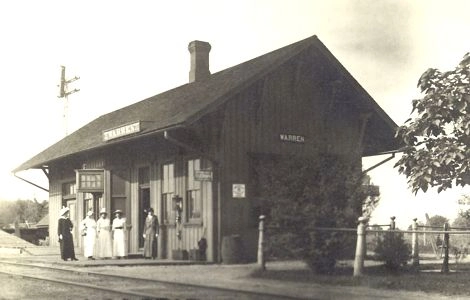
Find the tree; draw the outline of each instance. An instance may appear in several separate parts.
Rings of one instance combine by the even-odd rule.
[[[470,228],[470,210],[462,210],[461,212],[460,210],[458,217],[453,221],[452,226],[452,227],[457,228],[459,228],[459,230],[465,230],[466,228]],[[457,246],[459,248],[463,247],[467,248],[469,243],[469,239],[468,235],[454,235],[456,236],[452,236],[452,244]],[[462,198],[468,200],[470,196],[465,196]]]
[[[400,173],[406,175],[409,184],[413,192],[417,193],[420,189],[425,192],[431,187],[437,187],[437,191],[440,192],[455,185],[464,186],[470,183],[470,151],[467,147],[470,143],[470,53],[467,53],[459,64],[454,70],[442,72],[435,68],[431,68],[424,72],[420,78],[418,84],[422,94],[422,98],[413,100],[411,116],[397,131],[397,136],[405,145],[403,155],[396,164]]]
[[[364,190],[364,196],[366,197],[364,201],[362,212],[362,216],[369,218],[370,218],[372,213],[378,205],[380,200],[380,190],[379,186],[373,184],[369,175],[364,175],[363,178],[363,183],[362,187]]]
[[[435,215],[429,218],[429,223],[428,225],[430,226],[443,228],[444,224],[449,221],[448,219],[440,215]]]
[[[48,202],[45,200],[40,203],[35,199],[33,200],[17,200],[13,202],[11,201],[0,201],[0,224],[3,226],[14,223],[16,221],[23,223],[23,222],[36,223],[44,217],[48,212]]]
[[[9,201],[0,201],[0,226],[2,227],[10,224],[14,222],[15,218],[14,206],[15,202]]]
[[[259,165],[257,174],[263,202],[262,209],[267,216],[269,224],[268,246],[273,256],[287,258],[303,259],[314,270],[320,273],[326,273],[331,272],[337,259],[345,254],[343,249],[351,249],[353,255],[355,236],[342,233],[318,231],[317,227],[357,227],[357,219],[361,214],[363,201],[366,197],[362,182],[360,166],[353,164],[337,156],[323,154],[308,158],[290,157],[286,159],[273,160]]]
[[[466,210],[461,209],[459,212],[459,216],[454,220],[454,222],[453,226],[460,227],[470,227],[470,209],[466,209]],[[470,204],[470,196],[468,195],[463,195],[458,201],[459,205],[464,205],[466,206]],[[457,224],[459,225],[454,225]]]
[[[453,221],[452,226],[453,227],[465,228],[470,228],[470,219],[466,216],[462,214],[458,214],[460,215]],[[467,212],[468,214],[468,211]]]

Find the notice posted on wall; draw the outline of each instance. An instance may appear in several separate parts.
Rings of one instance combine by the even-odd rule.
[[[232,197],[235,198],[245,198],[245,184],[233,184],[232,189]]]

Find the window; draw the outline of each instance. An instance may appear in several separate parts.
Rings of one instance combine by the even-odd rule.
[[[200,181],[195,180],[194,176],[195,170],[200,170],[200,159],[195,159],[187,161],[187,180],[186,203],[186,216],[188,221],[196,219],[200,219],[202,216],[201,212],[202,212],[201,187]]]
[[[101,207],[104,207],[104,205],[102,193],[84,193],[83,195],[84,197],[83,216],[86,216],[88,211],[93,211],[94,215],[95,218],[99,217],[99,211]]]
[[[138,195],[138,213],[139,211],[138,224],[139,248],[144,247],[144,238],[143,238],[146,216],[147,218],[147,213],[144,211],[150,207],[150,167],[142,167],[138,169],[139,194]]]
[[[62,206],[67,206],[67,201],[76,199],[76,192],[77,194],[76,187],[76,183],[74,182],[70,182],[66,183],[63,183],[62,186]]]
[[[174,163],[169,163],[162,166],[162,181],[161,179],[162,185],[162,205],[161,209],[163,217],[163,222],[166,223],[175,222],[174,210],[172,206],[172,199],[174,195],[175,189],[174,167]]]
[[[94,200],[93,195],[90,193],[84,193],[84,214],[86,217],[86,213],[91,210],[92,211],[94,211]]]
[[[76,193],[76,184],[75,182],[72,182],[68,183],[64,183],[62,186],[62,193],[63,197],[71,196],[75,197]]]
[[[125,215],[126,210],[127,190],[126,188],[127,184],[129,175],[129,171],[124,169],[120,170],[118,169],[112,171],[111,180],[111,211],[114,211],[118,209],[122,210]]]

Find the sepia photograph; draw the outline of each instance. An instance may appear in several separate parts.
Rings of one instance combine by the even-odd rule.
[[[21,0],[0,2],[0,90],[2,149],[0,153],[0,299],[463,299],[470,298],[470,67],[470,2],[465,0],[252,0],[98,1]]]

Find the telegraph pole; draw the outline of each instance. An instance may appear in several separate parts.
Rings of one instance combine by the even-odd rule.
[[[65,66],[61,66],[61,72],[60,85],[58,85],[59,89],[59,94],[58,98],[63,98],[64,100],[64,110],[63,114],[65,131],[65,135],[68,135],[68,96],[74,93],[79,91],[79,89],[77,89],[69,90],[68,85],[69,84],[81,78],[76,76],[71,79],[67,80],[65,76]]]

